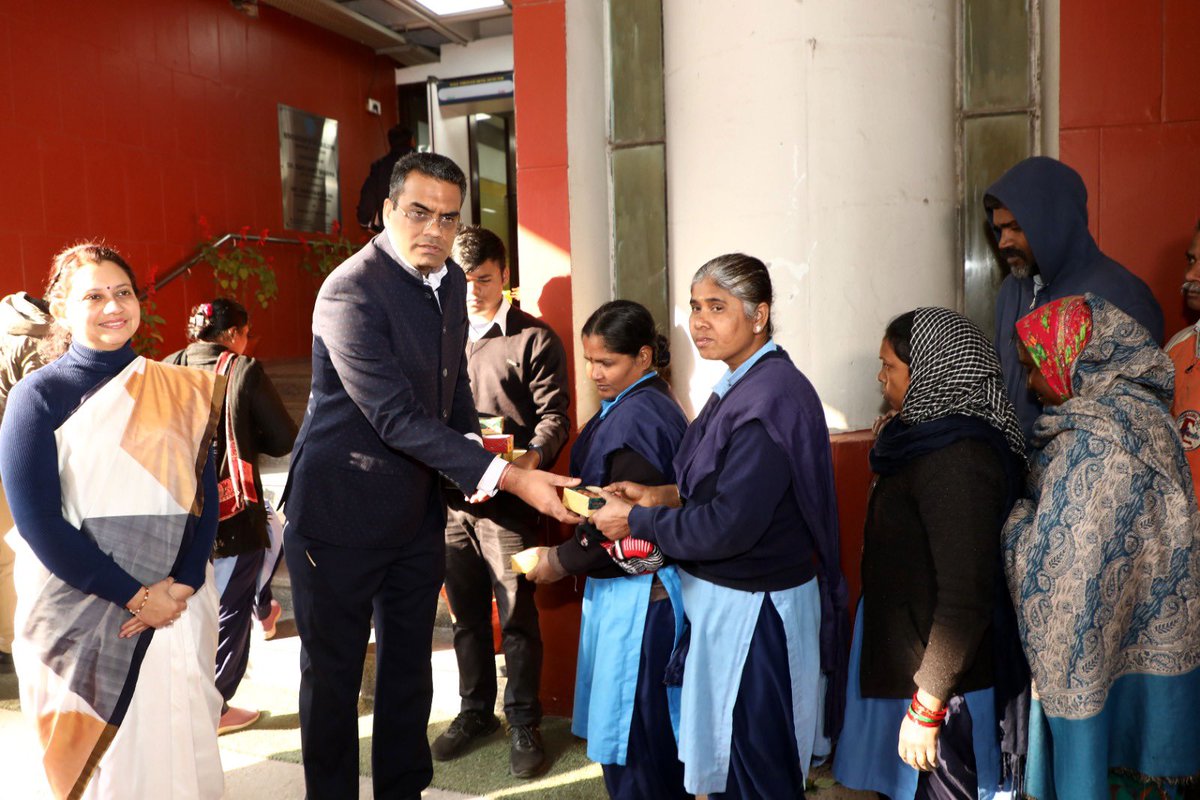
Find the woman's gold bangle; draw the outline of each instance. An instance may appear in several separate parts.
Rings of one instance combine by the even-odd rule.
[[[128,609],[133,616],[140,616],[140,612],[144,609],[150,598],[150,588],[143,586],[142,588],[143,594],[141,602],[136,609]]]

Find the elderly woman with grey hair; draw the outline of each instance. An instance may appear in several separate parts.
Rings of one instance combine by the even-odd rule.
[[[847,621],[846,586],[841,572],[836,505],[828,435],[821,403],[811,384],[772,339],[770,276],[762,261],[739,253],[709,260],[692,280],[690,332],[702,358],[724,362],[728,368],[695,422],[687,430],[674,463],[677,485],[650,487],[621,481],[609,487],[608,503],[593,516],[593,523],[612,541],[631,535],[656,543],[665,556],[677,562],[691,635],[672,657],[675,677],[683,673],[678,746],[688,791],[713,798],[801,797],[811,757],[827,755],[843,697]],[[822,674],[827,681],[822,715]]]

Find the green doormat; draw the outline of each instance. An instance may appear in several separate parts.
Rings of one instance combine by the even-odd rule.
[[[501,732],[492,735],[462,756],[450,762],[435,762],[433,787],[476,796],[533,800],[570,798],[574,800],[602,800],[607,797],[599,765],[587,760],[585,742],[574,737],[569,731],[569,720],[551,717],[543,720],[542,731],[550,767],[542,776],[528,780],[515,779],[509,773],[508,737]],[[232,703],[238,707],[263,709],[265,717],[250,728],[221,737],[222,748],[261,758],[299,763],[301,754],[296,690],[263,685],[248,678],[242,684]],[[367,710],[359,716],[360,773],[370,777],[372,714]],[[447,729],[449,719],[435,721],[429,726],[428,735],[431,741]]]
[[[513,778],[509,772],[509,738],[503,731],[493,734],[464,755],[449,762],[435,762],[432,786],[438,788],[491,798],[519,798],[523,800],[560,800],[565,797],[574,800],[603,800],[608,797],[603,781],[600,767],[586,758],[586,743],[571,734],[569,720],[556,717],[546,717],[541,727],[549,768],[542,776],[527,780]],[[447,729],[451,721],[445,720],[430,725],[428,733],[431,741]]]

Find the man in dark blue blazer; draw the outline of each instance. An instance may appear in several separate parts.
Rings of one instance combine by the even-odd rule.
[[[503,488],[539,510],[568,522],[578,522],[560,503],[555,487],[578,482],[548,473],[517,468],[482,450],[464,354],[467,331],[464,274],[447,256],[457,230],[466,181],[454,161],[430,153],[410,153],[396,164],[383,214],[385,230],[328,276],[317,297],[313,321],[313,381],[307,409],[295,446],[284,500],[288,521],[284,536],[301,650],[300,720],[308,800],[356,798],[359,776],[357,699],[373,614],[376,637],[376,685],[372,764],[375,798],[418,798],[433,776],[426,734],[432,694],[430,660],[434,617],[444,570],[445,505],[441,492],[442,475],[477,502]]]

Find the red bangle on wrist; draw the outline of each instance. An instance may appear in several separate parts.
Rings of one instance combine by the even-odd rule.
[[[914,692],[910,707],[910,711],[915,717],[926,718],[938,725],[944,720],[947,714],[947,710],[945,707],[939,711],[935,711],[922,704],[918,699],[917,692]]]
[[[930,728],[936,728],[940,727],[942,723],[942,719],[936,719],[928,718],[918,715],[911,706],[906,713],[907,718],[911,720],[919,726]]]
[[[497,489],[502,491],[505,490],[505,480],[509,472],[514,467],[510,462],[503,469],[497,482]]]

